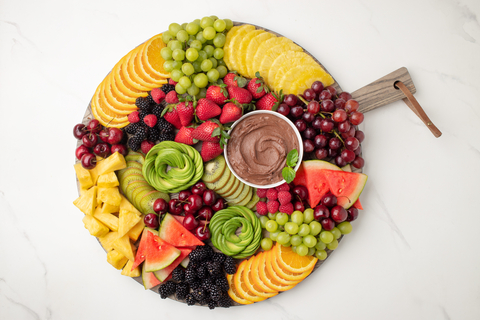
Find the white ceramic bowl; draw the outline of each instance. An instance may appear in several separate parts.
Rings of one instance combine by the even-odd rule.
[[[294,169],[296,172],[299,167],[302,161],[303,153],[303,142],[300,133],[293,123],[286,117],[277,112],[266,110],[257,110],[246,114],[236,121],[235,121],[231,127],[231,130],[227,133],[230,135],[235,126],[239,123],[244,119],[251,116],[258,114],[269,114],[273,115],[277,117],[282,121],[284,121],[289,124],[295,133],[297,137],[299,146],[298,155],[299,153],[298,161]],[[226,148],[228,148],[228,141],[226,147],[225,145],[224,157],[229,168],[234,175],[238,179],[245,184],[252,187],[265,189],[266,188],[272,188],[281,185],[286,181],[282,179],[281,181],[275,183],[263,185],[254,184],[245,180],[235,172],[235,169],[231,165],[228,159],[228,153]]]

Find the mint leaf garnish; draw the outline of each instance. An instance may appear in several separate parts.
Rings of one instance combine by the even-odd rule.
[[[295,170],[292,168],[296,166],[298,159],[298,152],[295,148],[288,153],[286,160],[286,165],[287,166],[282,169],[282,175],[284,179],[287,183],[291,183],[294,179],[296,174]]]
[[[291,167],[295,167],[297,163],[298,159],[298,152],[295,148],[288,153],[286,161],[287,166]]]
[[[285,180],[287,183],[291,183],[294,180],[296,173],[294,169],[290,167],[284,167],[282,170],[282,175]]]

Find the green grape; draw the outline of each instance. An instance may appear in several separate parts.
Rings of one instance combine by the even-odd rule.
[[[291,245],[291,243],[289,242],[285,244],[282,244],[283,247],[290,247]]]
[[[221,65],[216,68],[216,69],[219,73],[219,78],[221,78],[225,77],[225,76],[228,72],[227,68],[225,66]]]
[[[195,72],[194,67],[191,63],[184,63],[181,69],[184,74],[188,76],[192,75]]]
[[[208,27],[212,27],[214,23],[214,20],[210,17],[203,17],[200,22],[200,27],[204,29]]]
[[[260,222],[262,226],[263,230],[264,229],[266,228],[266,224],[269,220],[267,216],[260,216]]]
[[[222,19],[218,19],[216,20],[215,20],[213,25],[214,29],[218,32],[221,32],[225,30],[226,26],[226,24],[224,20]]]
[[[169,32],[173,35],[171,36],[176,36],[179,31],[182,30],[181,24],[180,26],[178,23],[171,23],[169,26]]]
[[[209,59],[212,63],[212,68],[216,68],[218,64],[217,60],[213,57],[210,57]]]
[[[310,229],[310,234],[314,236],[316,236],[321,232],[322,228],[321,224],[317,221],[313,221],[309,223]]]
[[[271,213],[269,212],[267,216],[272,220],[275,220],[276,218],[276,213]]]
[[[211,69],[213,65],[211,61],[208,59],[206,59],[202,61],[201,66],[202,71],[206,72]]]
[[[308,235],[303,238],[303,244],[304,244],[309,248],[313,248],[317,243],[317,239],[313,236],[312,235]]]
[[[301,256],[305,256],[307,255],[309,250],[307,246],[303,244],[299,244],[301,245],[298,245],[296,249],[296,253]]]
[[[217,69],[210,69],[207,73],[207,75],[208,81],[213,83],[217,81],[218,80],[220,75]]]
[[[339,242],[338,244],[338,239],[337,241],[336,239],[331,242],[332,243],[327,244],[327,248],[331,250],[335,250],[338,246]]]
[[[192,22],[198,25],[199,26],[200,26],[201,20],[200,19],[196,19]]]
[[[168,42],[167,47],[171,49],[173,51],[177,49],[183,49],[183,46],[181,42],[177,40],[170,40],[172,41]]]
[[[224,46],[226,38],[224,34],[222,33],[217,33],[213,39],[213,43],[215,47],[220,48]]]
[[[269,232],[273,232],[277,231],[278,227],[278,225],[276,221],[274,220],[269,220],[266,224],[266,230]]]
[[[200,50],[199,52],[198,50],[198,57],[196,61],[203,62],[206,58],[207,60],[207,55],[205,51],[204,50]]]
[[[212,18],[213,21],[215,21],[219,19],[216,15],[211,15],[210,18]]]
[[[222,59],[224,56],[224,50],[221,48],[215,48],[214,52],[213,53],[213,57],[218,60]],[[221,63],[219,62],[218,62],[219,64]]]
[[[301,225],[303,223],[304,219],[303,213],[299,211],[294,211],[291,216],[291,221],[297,224],[297,225]]]
[[[198,55],[199,57],[197,49],[190,47],[191,48],[187,49],[185,56],[186,56],[187,60],[192,61],[192,62],[198,59]]]
[[[287,222],[284,227],[286,232],[287,232],[292,235],[298,233],[298,228],[299,230],[298,224],[297,224],[293,222]]]
[[[207,45],[203,47],[203,49],[206,53],[207,54],[207,58],[209,58],[213,56],[214,48],[214,47],[210,45]]]
[[[205,88],[208,84],[208,78],[204,73],[200,73],[196,75],[195,76],[194,81],[195,85],[199,87],[200,88]]]
[[[303,237],[309,235],[311,230],[310,231],[310,227],[309,225],[304,223],[305,224],[300,225],[298,233],[298,235]]]
[[[191,96],[196,96],[198,93],[199,95],[200,89],[194,84],[193,84],[187,89],[187,93]]]
[[[186,27],[188,23],[184,22],[186,23],[182,23],[181,26],[183,30],[186,30]]]
[[[261,246],[263,250],[267,251],[271,249],[273,245],[273,241],[269,238],[263,238],[261,241]]]
[[[207,89],[205,88],[200,88],[200,91],[198,95],[197,96],[197,100],[202,99],[200,98],[205,98],[206,96]]]
[[[269,236],[271,240],[276,241],[277,237],[280,232],[281,231],[277,231],[275,232],[270,232],[270,235]]]
[[[290,241],[290,235],[288,233],[284,232],[280,232],[277,237],[277,240],[276,240],[278,243],[283,245],[289,243]]]
[[[292,243],[292,248],[291,246],[292,252],[296,253],[296,245],[295,247]]]
[[[185,51],[181,49],[175,49],[174,51],[173,49],[172,55],[173,59],[177,61],[183,61],[185,58]]]
[[[194,35],[189,35],[189,41],[188,39],[189,46],[191,42],[196,40],[196,36]]]
[[[163,68],[166,70],[164,71],[171,72],[173,69],[174,71],[173,60],[166,60],[163,64]]]
[[[185,42],[189,40],[189,34],[184,30],[180,30],[177,34],[176,36],[179,41],[181,42]]]
[[[225,21],[226,25],[226,30],[230,30],[233,26],[233,23],[231,19],[222,19]]]
[[[306,255],[311,256],[312,256],[314,255],[316,251],[315,248],[309,248],[308,250],[308,254]]]
[[[202,71],[201,68],[201,62],[197,61],[196,61],[192,63],[192,65],[194,68],[194,72],[196,73],[200,73]]]
[[[191,80],[186,76],[184,76],[180,78],[178,82],[183,88],[188,88],[192,85]]]
[[[183,65],[182,61],[177,61],[173,60],[173,68],[179,70],[181,70],[182,65]]]
[[[315,248],[317,251],[325,250],[326,246],[326,244],[321,241],[317,241],[317,245],[316,243]]]
[[[316,258],[318,258],[318,259],[323,261],[324,260],[327,258],[327,252],[324,250],[317,250],[315,254]]]
[[[290,241],[293,246],[297,246],[302,243],[303,239],[301,236],[297,235],[292,235]]]
[[[337,227],[343,235],[344,234],[348,234],[352,231],[352,227],[350,223],[351,222],[345,221],[337,225]]]
[[[207,39],[204,38],[203,33],[204,32],[198,32],[196,35],[196,39],[200,41],[202,44],[206,43]]]
[[[178,83],[175,86],[175,90],[178,94],[182,94],[186,93],[186,89]]]
[[[306,223],[308,224],[314,220],[314,210],[310,208],[306,208],[304,212],[304,223]]]
[[[320,240],[326,244],[327,244],[331,243],[334,239],[334,237],[332,233],[328,231],[322,231],[320,234]]]
[[[330,232],[334,235],[335,239],[339,239],[340,238],[342,234],[338,228],[336,227],[334,227]]]
[[[284,225],[288,222],[289,218],[288,214],[279,212],[276,216],[276,219],[275,219],[278,224],[279,225],[283,226]]]
[[[170,40],[174,39],[173,35],[168,31],[165,31],[162,35],[162,41],[166,44],[168,44]]]
[[[207,41],[209,40],[213,40],[216,34],[216,32],[214,28],[210,26],[208,27],[206,27],[203,31],[203,36]]]
[[[196,49],[198,51],[200,51],[201,50],[203,45],[202,44],[199,40],[194,40],[190,43],[190,47]]]
[[[191,22],[189,23],[188,23],[185,29],[187,33],[191,35],[195,35],[199,32],[200,28],[199,24],[194,23],[196,22]]]
[[[162,48],[160,53],[162,58],[165,60],[171,60],[172,58],[172,50],[170,48],[166,47]]]
[[[175,69],[171,71],[171,77],[174,81],[178,82],[180,78],[184,75],[182,71],[178,69]]]

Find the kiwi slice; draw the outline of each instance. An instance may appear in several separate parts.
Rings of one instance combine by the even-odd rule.
[[[229,190],[223,194],[220,195],[224,198],[231,196],[234,193],[236,192],[240,185],[241,181],[238,179],[232,174],[232,175],[234,182],[230,190]]]
[[[130,154],[130,153],[125,156],[125,160],[128,162],[130,161],[134,161],[140,163],[142,166],[144,163],[145,159],[143,155],[135,152],[135,153]]]
[[[142,170],[143,166],[142,164],[136,161],[126,161],[127,168],[128,167],[132,167],[137,168],[141,170]]]
[[[242,182],[240,182],[239,186],[235,192],[231,195],[230,196],[226,196],[225,199],[230,202],[231,201],[237,201],[237,200],[247,186]]]
[[[234,184],[235,180],[239,180],[229,171],[231,170],[228,170],[230,174],[229,177],[229,179],[223,188],[216,190],[216,193],[220,195],[225,194],[227,194],[231,189]],[[226,171],[228,169],[227,167]]]
[[[137,200],[141,200],[140,199],[138,196],[141,192],[146,191],[151,191],[155,190],[154,188],[147,184],[148,185],[136,187],[132,192],[131,194],[132,196],[132,202],[139,211],[141,208],[137,202]]]
[[[144,196],[140,199],[139,203],[142,213],[146,214],[154,212],[153,207],[154,202],[159,198],[163,198],[165,201],[170,202],[170,198],[168,194],[154,190],[147,193],[143,195]]]
[[[139,181],[133,181],[128,184],[124,187],[125,192],[124,193],[130,202],[131,202],[134,200],[132,196],[133,191],[137,188],[140,187],[145,186],[149,186],[147,182],[145,180],[141,180]]]
[[[142,208],[140,204],[141,203],[141,199],[147,194],[153,192],[151,191],[156,191],[153,187],[149,186],[152,188],[148,189],[146,188],[138,191],[138,192],[134,194],[132,192],[132,196],[134,196],[134,201],[137,205],[139,210],[141,211]],[[136,189],[140,189],[140,186],[139,188]]]
[[[124,177],[130,174],[134,173],[138,173],[143,175],[141,169],[132,167],[127,167],[127,168],[120,170],[117,174],[117,176],[120,182],[123,178]]]
[[[235,195],[235,194],[230,197],[226,197],[227,201],[229,201],[233,203],[237,203],[242,201],[246,196],[251,188],[251,187],[242,183],[244,186],[240,193],[236,196]],[[240,190],[240,187],[239,188]],[[238,193],[238,190],[237,191]]]
[[[226,167],[226,163],[224,157],[221,155],[207,162],[204,166],[204,173],[202,177],[202,180],[207,183],[213,183],[219,180],[222,176]]]
[[[244,206],[246,207],[252,210],[253,210],[256,205],[260,199],[256,192],[256,189],[254,188],[252,188],[253,195],[251,200]]]
[[[133,173],[128,175],[123,177],[123,178],[120,182],[120,186],[123,193],[125,194],[125,191],[128,184],[134,181],[145,181],[144,176],[138,173]]]
[[[216,191],[222,188],[227,184],[231,174],[227,166],[222,176],[219,180],[213,183],[205,183],[208,189]]]
[[[239,206],[245,206],[252,198],[252,189],[250,186],[246,186],[246,188],[247,192],[243,192],[246,193],[244,197],[242,198],[242,195],[243,193],[240,195],[238,199],[242,199],[231,203]]]

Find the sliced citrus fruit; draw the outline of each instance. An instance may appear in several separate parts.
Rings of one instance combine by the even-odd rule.
[[[266,260],[266,269],[267,273],[270,277],[270,278],[274,279],[280,283],[284,285],[292,285],[294,286],[300,282],[298,281],[294,281],[285,279],[278,275],[274,269],[273,268],[272,264],[272,260],[275,259],[275,253],[271,250],[269,251],[268,251],[265,258]]]
[[[226,35],[226,37],[224,47],[224,55],[223,59],[228,68],[229,64],[230,66],[230,58],[233,53],[233,49],[231,45],[230,44],[232,39],[236,34],[239,28],[239,26],[235,26],[230,29]]]
[[[266,299],[265,297],[261,297],[256,295],[251,291],[249,289],[246,285],[244,281],[244,276],[243,274],[245,270],[245,266],[247,265],[247,260],[243,260],[237,268],[237,270],[234,276],[234,284],[237,291],[240,296],[245,299],[253,302],[257,302],[262,301]]]
[[[296,94],[300,94],[304,92],[308,88],[310,88],[314,81],[321,81],[325,87],[331,85],[335,82],[333,78],[326,72],[322,68],[322,70],[315,74],[307,74],[298,79],[292,83],[291,88],[291,93]]]
[[[245,59],[245,63],[247,67],[247,71],[248,77],[253,78],[255,77],[255,73],[259,70],[254,70],[254,57],[260,45],[265,41],[271,38],[276,37],[275,35],[269,32],[265,32],[257,35],[251,40],[247,48],[247,50]]]
[[[112,95],[114,95],[122,101],[135,104],[136,98],[136,97],[128,95],[127,95],[122,91],[120,90],[118,85],[117,84],[114,73],[116,71],[112,70],[111,75],[111,87]]]
[[[246,305],[247,304],[252,304],[253,302],[249,300],[242,298],[238,293],[234,284],[234,279],[233,281],[234,275],[227,274],[227,280],[229,284],[229,286],[228,295],[229,295],[231,299],[238,303]]]
[[[158,34],[149,39],[144,45],[144,49],[141,56],[143,65],[146,71],[154,75],[159,78],[170,78],[170,73],[166,72],[163,66],[165,60],[161,57],[160,53],[161,49],[166,46],[162,39],[162,34]]]
[[[97,89],[92,99],[92,108],[95,107],[97,112],[100,116],[102,118],[114,123],[120,123],[124,122],[128,120],[126,116],[123,116],[116,113],[112,111],[105,105],[104,101],[101,97],[104,85],[104,81],[102,81],[97,88]]]
[[[122,110],[127,110],[130,112],[135,111],[137,108],[134,102],[132,103],[125,100],[124,100],[123,96],[120,96],[115,93],[112,89],[112,79],[114,79],[113,74],[110,73],[105,79],[104,92],[104,94],[108,102],[109,103],[116,108]]]
[[[278,275],[284,279],[294,281],[301,281],[307,277],[313,270],[313,268],[311,268],[304,272],[300,273],[298,273],[292,272],[282,268],[278,263],[278,260],[275,255],[275,258],[271,260],[272,266],[275,271]]]
[[[266,50],[263,56],[258,70],[265,81],[268,85],[270,83],[270,79],[268,78],[268,74],[271,65],[276,58],[282,53],[286,51],[303,51],[303,49],[297,45],[287,38],[282,37],[276,39],[279,39],[277,43],[273,42],[274,45]],[[288,39],[286,40],[279,40],[281,39]]]
[[[164,84],[168,83],[168,81],[165,77],[160,77],[157,75],[148,71],[145,66],[142,59],[143,53],[144,55],[145,46],[142,46],[142,48],[138,53],[135,58],[135,63],[138,67],[138,74],[146,81],[152,83],[156,85],[156,87],[159,87]]]
[[[250,31],[255,30],[255,27],[252,25],[245,24],[247,25],[243,25],[239,28],[234,36],[231,41],[229,45],[232,49],[232,53],[229,58],[229,64],[227,64],[227,68],[232,71],[234,70],[238,71],[239,65],[239,57],[240,55],[237,50],[244,36]]]
[[[128,123],[128,121],[119,120],[118,115],[108,115],[103,111],[103,107],[101,101],[99,97],[103,82],[102,82],[97,88],[95,93],[92,98],[90,105],[92,110],[93,115],[102,125],[110,127],[116,127],[120,128],[126,126]]]
[[[248,46],[251,41],[255,36],[266,32],[262,30],[252,30],[248,32],[247,32],[241,40],[238,48],[236,52],[237,58],[238,68],[238,72],[242,75],[248,77],[249,77],[248,72],[247,74],[246,59],[246,53]]]
[[[146,83],[141,79],[139,77],[136,73],[134,69],[134,59],[140,47],[137,47],[125,57],[124,64],[122,68],[123,75],[128,83],[132,86],[139,90],[146,91],[150,91],[152,88]]]
[[[144,97],[148,96],[148,92],[141,90],[138,89],[130,85],[125,78],[123,74],[124,62],[128,54],[120,60],[114,68],[112,72],[114,73],[115,81],[117,88],[125,94],[125,95],[137,98],[138,97]]]
[[[272,297],[278,294],[278,292],[270,292],[271,290],[265,292],[262,288],[257,285],[253,279],[253,275],[252,270],[253,262],[258,260],[257,257],[258,256],[254,256],[249,259],[248,259],[243,272],[243,280],[246,286],[254,295],[267,298]]]
[[[251,270],[251,278],[254,284],[264,292],[269,293],[277,293],[278,291],[271,288],[264,283],[261,278],[259,274],[259,266],[262,259],[262,256],[266,253],[264,252],[259,252],[255,257],[255,258],[252,263]]]
[[[102,107],[105,107],[102,109],[107,115],[111,116],[115,116],[120,118],[132,112],[132,109],[128,110],[123,109],[119,109],[114,106],[110,104],[105,95],[106,87],[106,83],[107,77],[102,83],[102,87],[99,94],[99,98],[101,102]]]
[[[275,250],[275,253],[278,264],[284,269],[293,272],[299,273],[304,272],[314,267],[318,259],[312,256],[301,256],[292,251],[291,247],[285,247],[277,243],[272,250]]]
[[[286,72],[291,68],[300,65],[313,65],[317,64],[313,58],[305,52],[291,51],[287,51],[280,54],[273,62],[268,72],[268,78],[272,87],[278,86],[278,81],[283,75]]]
[[[271,251],[272,249],[268,251],[267,251],[262,255],[260,257],[259,266],[258,271],[259,269],[259,275],[262,282],[272,289],[278,291],[286,291],[291,289],[296,285],[285,285],[277,281],[273,278],[271,278],[267,272],[266,261],[265,257],[266,259],[267,252]]]

